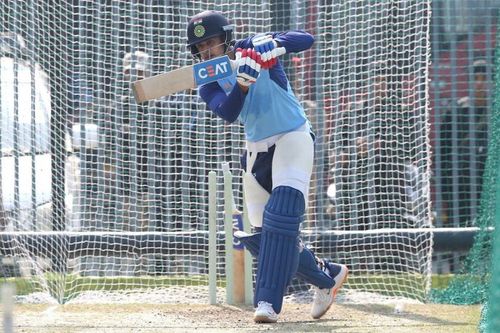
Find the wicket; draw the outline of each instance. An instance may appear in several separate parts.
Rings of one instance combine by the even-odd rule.
[[[224,215],[224,227],[221,233],[224,237],[226,290],[226,303],[231,305],[236,304],[252,304],[253,300],[252,259],[251,255],[245,250],[243,255],[240,249],[233,249],[236,247],[233,234],[234,228],[233,213],[236,211],[234,203],[232,184],[232,175],[229,169],[229,164],[224,164],[223,169]],[[209,300],[210,304],[216,304],[217,282],[217,222],[217,177],[215,171],[209,171],[209,178]],[[245,200],[243,200],[243,231],[250,232],[250,224],[247,218],[248,215],[246,209]]]

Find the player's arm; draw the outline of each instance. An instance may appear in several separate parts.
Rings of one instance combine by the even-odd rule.
[[[240,114],[246,94],[250,86],[255,83],[260,73],[261,63],[260,54],[251,49],[242,49],[238,48],[236,51],[236,61],[238,65],[236,69],[237,72],[236,76],[237,82],[231,91],[228,96],[216,82],[205,85],[200,88],[200,95],[212,111],[225,120],[231,123],[235,121]]]
[[[314,37],[310,34],[302,30],[292,30],[284,32],[272,32],[261,34],[255,35],[239,41],[238,42],[235,47],[238,47],[243,49],[248,48],[255,48],[254,42],[257,41],[264,36],[270,36],[272,40],[276,43],[275,47],[283,47],[286,49],[286,53],[293,53],[300,52],[306,50],[310,48],[314,42]],[[255,49],[262,54],[261,50]]]
[[[234,122],[238,117],[243,106],[246,94],[237,83],[228,95],[224,92],[217,82],[213,82],[208,84],[201,86],[199,90],[199,94],[206,103],[210,110],[223,119],[230,123]]]
[[[277,51],[284,48],[287,53],[301,52],[311,47],[314,41],[314,37],[310,34],[301,30],[290,30],[292,31],[280,32],[275,32],[259,34],[240,41],[241,48],[252,48],[256,51],[261,54],[262,64],[262,69],[269,69],[274,67],[278,62],[278,56],[281,54]]]
[[[314,42],[314,37],[310,34],[304,31],[300,30],[293,30],[291,31],[274,33],[270,34],[273,39],[277,43],[277,47],[284,47],[288,53],[293,53],[300,52],[306,50],[310,48]]]

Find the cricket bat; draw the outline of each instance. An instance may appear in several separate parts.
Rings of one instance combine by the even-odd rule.
[[[228,77],[232,75],[237,66],[237,62],[229,59],[227,55],[177,69],[136,81],[132,83],[132,89],[136,102],[140,103],[176,93],[184,90],[196,88],[196,87]],[[278,56],[285,54],[286,50],[283,46],[276,49]]]
[[[240,240],[233,236],[233,265],[234,287],[233,292],[234,302],[237,304],[245,304],[245,269],[244,265],[245,261],[244,256],[244,247]],[[225,212],[232,214],[232,219],[233,227],[232,234],[238,230],[243,230],[243,224],[242,213],[238,209],[235,202],[234,195],[232,195],[232,212]],[[222,163],[222,168],[223,172],[230,172],[229,167],[229,163]]]

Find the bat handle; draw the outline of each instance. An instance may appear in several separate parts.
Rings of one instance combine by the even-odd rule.
[[[286,54],[286,49],[283,47],[278,47],[277,49],[276,47],[277,55],[278,56],[280,56]]]

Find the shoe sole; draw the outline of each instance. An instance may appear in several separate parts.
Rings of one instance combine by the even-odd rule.
[[[266,316],[254,316],[254,322],[257,323],[275,323],[277,322],[277,318],[275,319],[270,318]]]
[[[340,275],[342,275],[342,277],[339,284],[335,283],[335,285],[332,289],[333,296],[332,301],[328,307],[319,315],[315,316],[313,316],[313,319],[320,319],[331,307],[336,297],[337,293],[347,279],[348,274],[349,270],[348,270],[347,266],[343,265],[339,274]]]

